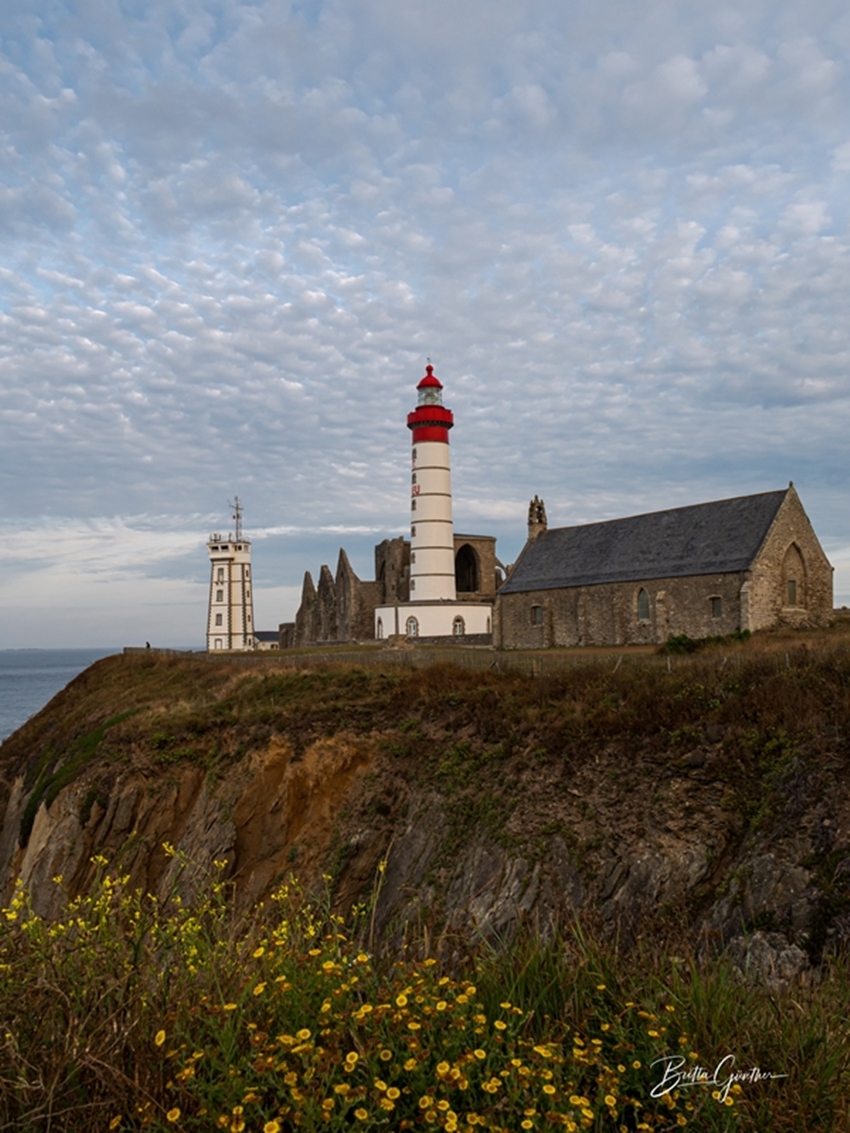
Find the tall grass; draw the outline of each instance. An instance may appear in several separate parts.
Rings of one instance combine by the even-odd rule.
[[[185,904],[176,885],[163,900],[128,890],[126,878],[98,858],[98,879],[88,895],[68,901],[61,917],[51,922],[36,916],[22,885],[0,920],[0,1128],[20,1130],[295,1130],[402,1129],[489,1130],[758,1130],[842,1129],[850,1127],[848,1084],[850,982],[843,967],[827,967],[820,982],[779,997],[738,985],[722,963],[701,968],[686,958],[640,943],[625,959],[580,926],[547,943],[529,936],[497,951],[443,949],[450,962],[410,945],[400,957],[369,952],[370,909],[361,907],[348,925],[332,913],[329,897],[309,899],[293,882],[249,916],[233,916],[218,866],[198,899]],[[730,1055],[738,1072],[755,1069],[788,1076],[732,1083]],[[687,1069],[696,1082],[672,1078]]]

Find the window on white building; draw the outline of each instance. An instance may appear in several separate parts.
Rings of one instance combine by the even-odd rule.
[[[419,633],[419,625],[418,620],[414,617],[408,617],[406,625],[406,632],[408,637],[416,637]]]
[[[224,592],[221,588],[216,591],[216,602],[224,602]]]
[[[383,638],[383,623],[382,618],[378,617],[376,625],[376,636],[379,640]]]
[[[461,636],[465,634],[465,624],[464,620],[461,616],[457,616],[453,619],[452,630],[452,634],[456,636]]]
[[[220,627],[223,623],[223,614],[219,613],[215,615],[215,625]]]

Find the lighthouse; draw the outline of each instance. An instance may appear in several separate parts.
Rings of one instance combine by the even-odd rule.
[[[253,613],[251,570],[251,544],[242,531],[242,505],[237,495],[233,504],[235,531],[227,534],[214,533],[210,535],[207,545],[211,568],[206,639],[208,651],[229,650],[250,650],[256,647]]]
[[[454,640],[491,634],[492,604],[481,602],[457,602],[455,550],[453,524],[449,434],[454,425],[454,413],[443,405],[443,385],[434,373],[434,367],[428,363],[425,375],[417,385],[417,406],[407,417],[407,426],[411,433],[410,548],[409,601],[377,607],[375,611],[375,636],[379,639],[395,634],[411,638],[448,638]]]

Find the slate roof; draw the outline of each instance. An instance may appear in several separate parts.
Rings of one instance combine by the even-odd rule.
[[[585,525],[547,530],[525,548],[511,576],[500,589],[500,594],[649,579],[735,572],[749,569],[789,489],[785,489]]]

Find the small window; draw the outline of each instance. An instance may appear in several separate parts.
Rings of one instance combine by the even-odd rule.
[[[414,524],[411,528],[411,537],[415,537],[416,535],[416,527]]]
[[[406,627],[407,637],[416,637],[419,633],[419,626],[418,621],[414,616],[407,619]]]
[[[217,577],[217,582],[224,582],[224,568],[218,568]]]
[[[488,616],[486,620],[486,633],[489,634],[491,633],[491,618]]]
[[[223,622],[223,614],[219,613],[215,615],[215,626],[222,626]]]
[[[379,617],[377,620],[376,629],[376,636],[379,640],[383,638],[383,623],[382,618]]]
[[[417,476],[416,471],[412,473],[411,483],[415,485],[416,483],[417,485]]]
[[[457,616],[453,619],[452,632],[453,636],[461,636],[465,634],[465,624],[464,620],[461,616]]]
[[[641,588],[638,593],[637,600],[637,614],[639,622],[648,622],[650,619],[650,610],[649,595],[645,589]]]
[[[246,579],[250,578],[250,567],[246,565],[245,570],[245,575]]]
[[[787,606],[797,606],[797,583],[795,579],[789,579],[787,582]]]
[[[221,588],[216,591],[216,602],[224,602],[224,592]]]
[[[410,580],[409,587],[411,591],[415,589],[416,583],[416,582],[415,578]]]
[[[415,464],[415,462],[417,458],[417,449],[414,447],[412,450],[412,460]]]
[[[223,642],[221,638],[216,638],[214,642],[214,649],[223,649]]]
[[[716,596],[711,598],[712,618],[718,618],[722,617],[722,598]]]
[[[416,510],[417,502],[415,498],[414,497],[411,501],[411,510]]]
[[[531,625],[543,625],[543,607],[539,605],[533,605],[531,608]]]
[[[415,552],[411,552],[410,559],[411,564],[414,564],[416,561],[416,554]]]

